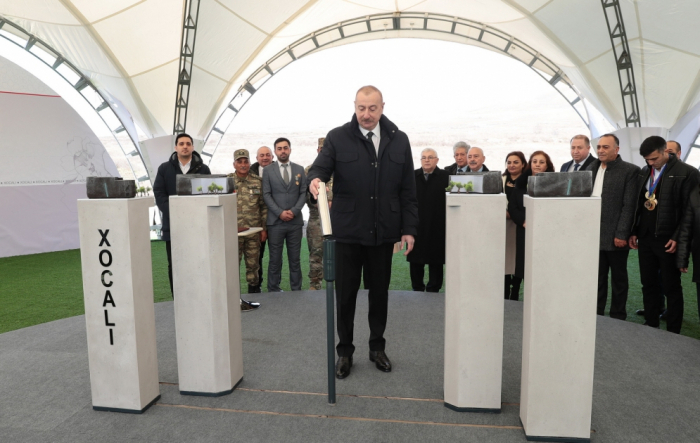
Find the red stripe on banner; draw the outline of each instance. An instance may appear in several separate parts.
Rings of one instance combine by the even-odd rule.
[[[0,91],[0,93],[6,94],[21,95],[36,96],[47,97],[60,98],[60,96],[58,95],[48,95],[42,94],[24,93],[16,92],[4,91]]]

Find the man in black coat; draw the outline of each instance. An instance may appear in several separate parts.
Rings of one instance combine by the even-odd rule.
[[[322,149],[309,171],[310,193],[317,198],[319,182],[327,182],[333,174],[333,203],[330,215],[336,244],[336,270],[337,328],[339,342],[336,348],[339,357],[336,364],[336,377],[342,379],[350,374],[353,352],[353,328],[357,295],[364,266],[368,269],[369,304],[370,348],[369,357],[381,371],[391,372],[391,364],[385,352],[385,340],[383,336],[387,321],[388,292],[394,243],[407,243],[406,256],[413,249],[418,223],[416,191],[411,149],[408,137],[383,114],[383,101],[381,92],[373,86],[366,86],[359,89],[355,99],[355,114],[350,122],[329,132]]]
[[[680,227],[686,223],[687,209],[691,192],[699,185],[699,175],[698,170],[680,161],[672,154],[665,152],[666,142],[661,136],[651,136],[644,140],[640,148],[640,153],[648,164],[638,173],[636,210],[632,234],[628,242],[631,248],[639,250],[639,261],[646,325],[658,328],[661,309],[658,280],[658,275],[660,270],[667,302],[667,328],[669,332],[680,333],[683,315],[683,296],[680,278],[681,273],[676,262],[676,253]]]
[[[457,175],[459,171],[459,173],[463,173],[468,171],[468,165],[467,154],[470,148],[469,144],[463,141],[458,141],[453,147],[453,152],[455,160],[455,163],[445,168],[445,171],[450,175]]]
[[[618,138],[613,135],[607,134],[599,138],[597,149],[598,158],[593,161],[587,169],[593,173],[593,196],[602,197],[601,208],[597,314],[604,316],[608,290],[608,274],[611,273],[612,291],[610,317],[622,320],[627,318],[626,305],[629,286],[627,268],[629,249],[628,245],[637,201],[637,176],[640,168],[633,164],[623,161],[619,154]]]
[[[484,153],[481,148],[477,147],[472,147],[468,150],[467,157],[468,166],[466,172],[487,172],[490,170],[484,165],[485,159]]]
[[[154,194],[157,205],[162,214],[161,218],[162,222],[162,238],[165,242],[168,265],[168,273],[171,291],[174,297],[172,289],[172,272],[171,243],[169,221],[169,196],[176,195],[176,175],[181,174],[211,174],[210,170],[208,166],[204,164],[200,156],[193,148],[193,139],[187,133],[181,133],[176,137],[175,144],[175,151],[167,162],[162,163],[158,169],[153,189]]]
[[[258,149],[255,163],[251,165],[250,170],[262,178],[264,168],[273,162],[274,158],[272,151],[269,147],[263,146]],[[260,288],[263,282],[263,259],[267,241],[261,241],[259,260],[259,269],[258,273],[259,277],[258,282],[258,286],[252,287],[250,293],[257,293],[261,292]]]
[[[692,281],[696,283],[696,293],[698,304],[698,314],[700,319],[700,186],[692,191],[688,206],[686,210],[686,216],[679,232],[677,259],[677,265],[683,274],[688,272],[689,260],[691,254],[695,265],[693,270]]]
[[[584,135],[576,135],[571,139],[570,143],[572,160],[563,164],[561,167],[560,172],[577,172],[586,170],[595,159],[590,153],[590,139]]]
[[[410,264],[410,274],[413,291],[439,292],[443,283],[443,267],[445,260],[446,215],[445,207],[446,201],[446,188],[449,182],[449,174],[437,166],[439,159],[435,150],[426,147],[421,154],[421,168],[415,170],[416,191],[417,195],[419,220],[418,231],[413,251],[407,256],[407,260]],[[430,275],[426,286],[424,282],[424,270],[427,263]]]

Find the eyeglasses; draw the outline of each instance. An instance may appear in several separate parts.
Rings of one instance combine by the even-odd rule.
[[[426,157],[421,157],[420,159],[421,161],[426,160],[433,160],[437,158],[436,156],[430,156]]]

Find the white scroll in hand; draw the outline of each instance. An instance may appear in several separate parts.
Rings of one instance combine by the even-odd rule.
[[[332,230],[330,216],[330,211],[328,202],[328,198],[326,190],[326,185],[324,182],[320,182],[319,184],[317,201],[321,224],[322,235],[327,236],[332,235]]]

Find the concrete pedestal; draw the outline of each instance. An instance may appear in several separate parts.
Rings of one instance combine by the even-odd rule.
[[[237,221],[237,196],[233,194],[222,195],[190,196],[171,196],[169,200],[172,256],[174,304],[179,384],[180,394],[191,395],[218,396],[231,393],[243,378],[243,366],[240,309],[240,294]]]
[[[527,217],[526,235],[523,340],[520,415],[527,439],[531,441],[567,441],[574,442],[590,440],[596,326],[596,311],[601,198],[534,198],[524,196]]]
[[[505,194],[485,195],[471,194],[467,195],[448,195],[446,203],[446,228],[447,232],[446,255],[444,396],[445,406],[456,411],[481,412],[501,412],[501,406],[504,304],[503,289],[505,260],[506,214],[507,200]]]
[[[149,219],[149,207],[154,205],[153,197],[130,199],[80,199],[78,205],[82,271],[90,377],[93,409],[118,412],[141,413],[160,398],[157,360]]]

